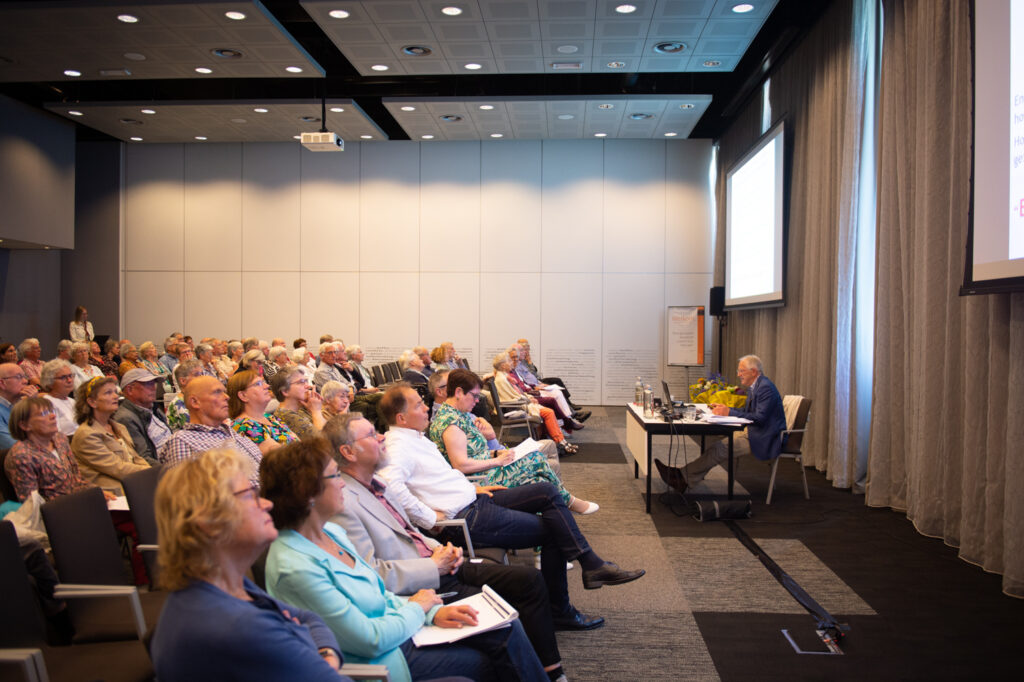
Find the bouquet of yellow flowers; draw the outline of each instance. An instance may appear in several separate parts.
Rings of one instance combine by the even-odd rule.
[[[718,403],[737,408],[744,406],[746,401],[745,387],[728,384],[722,376],[716,373],[706,379],[702,378],[696,383],[689,386],[689,390],[691,402],[709,404]]]

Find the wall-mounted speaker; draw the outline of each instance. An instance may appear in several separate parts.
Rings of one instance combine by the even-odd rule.
[[[710,289],[709,303],[710,313],[711,316],[721,316],[725,314],[724,307],[724,286],[717,286]]]

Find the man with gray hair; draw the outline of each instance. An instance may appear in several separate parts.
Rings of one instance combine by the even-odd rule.
[[[279,371],[285,368],[289,363],[289,354],[282,341],[282,345],[275,345],[270,348],[268,362],[264,364],[264,378],[268,380],[272,377]]]
[[[120,382],[122,393],[125,397],[111,419],[126,427],[136,452],[152,465],[158,464],[157,454],[160,449],[172,436],[172,431],[163,414],[158,410],[154,410],[153,406],[156,399],[157,385],[162,379],[146,369],[135,368],[125,373]]]
[[[329,341],[321,343],[319,350],[319,356],[320,362],[319,367],[315,370],[313,382],[318,391],[329,381],[337,381],[348,384],[343,379],[341,374],[335,366],[336,350],[334,343]]]
[[[168,373],[172,373],[175,367],[178,363],[177,351],[178,339],[173,335],[166,337],[164,344],[165,353],[159,358],[158,362],[167,368]]]
[[[54,359],[59,359],[64,360],[70,363],[72,359],[71,354],[71,350],[73,343],[71,340],[63,339],[57,344],[57,354]]]

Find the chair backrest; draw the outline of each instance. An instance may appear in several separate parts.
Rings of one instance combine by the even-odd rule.
[[[102,491],[96,486],[51,499],[41,508],[60,579],[65,583],[107,585],[130,585],[121,556],[118,540]]]
[[[371,373],[373,377],[374,383],[377,387],[387,383],[387,379],[386,379],[381,365],[374,365],[371,369]]]
[[[157,465],[150,468],[127,475],[122,480],[122,484],[141,545],[158,545],[158,536],[155,516],[154,501],[156,488],[160,478],[164,472],[162,465]],[[156,584],[157,565],[155,552],[148,551],[141,553],[152,585]]]
[[[14,487],[6,475],[5,464],[9,449],[2,449],[0,452],[0,494],[3,500],[17,501],[17,495]]]
[[[394,382],[395,381],[401,381],[403,376],[403,370],[400,364],[396,361],[393,361],[387,364],[391,367]]]
[[[393,363],[384,363],[380,366],[385,377],[386,383],[397,381],[400,377],[396,376]]]
[[[782,452],[790,454],[801,454],[804,431],[808,422],[811,399],[803,396],[795,395],[785,395],[783,399],[783,407],[786,417],[787,431],[798,430],[789,434],[783,445]]]
[[[45,628],[39,606],[32,589],[20,546],[13,524],[4,520],[0,525],[0,585],[3,585],[3,597],[0,601],[0,640],[4,647],[36,647],[45,642]]]

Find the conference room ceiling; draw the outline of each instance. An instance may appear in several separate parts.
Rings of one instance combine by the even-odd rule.
[[[447,140],[718,137],[770,69],[826,8],[831,0],[333,0],[114,1],[109,0],[0,2],[0,92],[75,121],[79,138],[153,142],[283,141],[321,128],[321,98],[344,112],[328,112],[326,128],[348,140]]]

